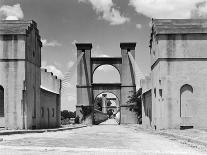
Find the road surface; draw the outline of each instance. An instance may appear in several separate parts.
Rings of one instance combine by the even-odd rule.
[[[207,154],[195,149],[188,146],[161,136],[148,133],[130,126],[122,125],[106,124],[101,125],[93,126],[73,130],[43,133],[24,134],[18,135],[0,136],[0,138],[4,139],[0,144],[0,155],[8,154],[11,155],[29,154],[33,155],[40,154],[55,154],[59,155],[72,154],[78,155],[86,154],[95,155],[93,154],[103,155],[108,154],[106,155],[116,154],[120,155],[139,154],[150,154],[163,155],[167,154],[180,155],[178,154],[185,155]]]

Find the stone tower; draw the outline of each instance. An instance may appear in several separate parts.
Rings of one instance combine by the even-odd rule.
[[[40,111],[36,109],[40,109],[40,89],[41,77],[40,73],[41,61],[41,47],[42,45],[36,23],[33,21],[18,21],[0,21],[0,73],[1,74],[0,79],[1,98],[0,101],[0,127],[4,127],[10,129],[24,129],[39,128],[39,119]]]

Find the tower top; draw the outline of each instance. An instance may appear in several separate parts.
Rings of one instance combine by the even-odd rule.
[[[136,46],[136,42],[129,42],[125,43],[120,43],[120,48],[123,49],[127,49],[134,50]]]
[[[77,50],[91,50],[92,48],[92,44],[90,43],[76,43]]]
[[[207,33],[207,19],[153,19],[152,22],[152,32],[156,34],[186,34],[203,33]]]

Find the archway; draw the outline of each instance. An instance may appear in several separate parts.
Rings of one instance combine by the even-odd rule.
[[[180,89],[180,117],[185,118],[193,117],[192,116],[192,112],[193,108],[192,110],[193,98],[193,87],[190,85],[187,84],[183,85]]]
[[[77,57],[80,58],[79,64],[77,64],[77,86],[76,84],[77,92],[77,96],[76,115],[79,119],[81,123],[90,124],[94,123],[93,119],[94,99],[98,94],[103,93],[109,92],[115,94],[119,98],[120,104],[120,124],[127,124],[131,123],[132,124],[137,123],[136,113],[129,110],[129,106],[127,102],[129,100],[128,96],[132,94],[131,93],[136,91],[135,76],[135,72],[132,65],[131,59],[129,59],[129,55],[135,59],[135,49],[136,43],[120,43],[121,53],[121,57],[91,57],[92,44],[88,43],[76,43],[77,51]],[[104,84],[103,81],[104,77],[99,77],[100,81],[96,82],[93,78],[93,75],[97,69],[104,65],[110,65],[117,70],[119,74],[119,78],[118,82],[113,81],[111,84],[109,79]],[[109,73],[108,77],[112,77]]]
[[[117,96],[112,93],[106,92],[102,93],[101,93],[95,97],[94,102],[94,107],[95,113],[94,120],[96,125],[98,120],[102,122],[101,124],[119,124],[120,120],[120,102]],[[97,111],[101,111],[99,112],[98,113],[98,119],[97,116]],[[105,119],[106,117],[107,116],[108,119]],[[101,112],[103,113],[101,116]],[[105,115],[103,115],[104,113]]]
[[[99,66],[94,70],[93,75],[93,79],[92,77],[93,83],[120,83],[121,79],[120,78],[120,74],[118,70],[114,66],[110,65],[101,65]]]

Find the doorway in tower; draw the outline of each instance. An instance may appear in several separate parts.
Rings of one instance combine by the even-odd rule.
[[[119,124],[120,122],[120,103],[118,97],[112,93],[108,92],[104,92],[96,96],[94,103],[94,120],[95,124]]]

